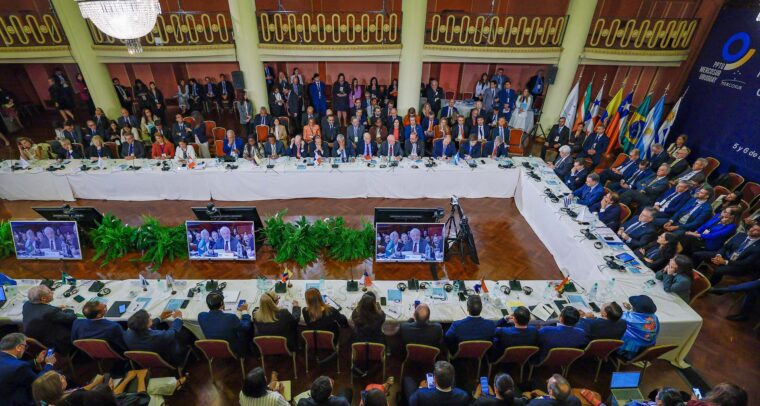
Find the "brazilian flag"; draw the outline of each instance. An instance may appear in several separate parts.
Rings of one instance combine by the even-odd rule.
[[[626,128],[621,128],[621,134],[625,134],[625,137],[620,137],[622,146],[625,153],[629,153],[634,148],[638,141],[639,137],[643,135],[646,125],[646,117],[649,111],[649,106],[651,102],[652,93],[649,93],[631,116],[631,118],[628,122]]]

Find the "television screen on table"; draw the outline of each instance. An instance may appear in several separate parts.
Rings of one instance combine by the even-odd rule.
[[[256,259],[255,246],[255,230],[253,221],[186,221],[186,231],[188,243],[189,260],[242,260],[251,261]]]
[[[376,262],[442,262],[444,257],[444,224],[434,223],[376,223]]]
[[[30,259],[55,260],[82,260],[82,255],[77,224],[75,221],[11,221],[10,223],[17,259],[25,260]]]

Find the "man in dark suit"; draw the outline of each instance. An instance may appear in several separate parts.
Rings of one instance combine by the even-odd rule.
[[[220,292],[211,292],[206,297],[206,303],[209,309],[209,312],[202,312],[198,314],[198,322],[203,333],[206,339],[210,339],[223,340],[228,342],[232,351],[239,355],[245,355],[249,353],[247,350],[248,344],[252,339],[253,328],[250,314],[244,313],[248,308],[248,304],[243,304],[237,308],[237,315],[224,312],[224,295]]]
[[[560,147],[567,144],[571,130],[566,125],[566,117],[561,117],[558,122],[558,124],[553,125],[542,146],[541,153],[541,158],[545,160],[547,148],[558,151]]]
[[[589,340],[606,339],[612,339],[617,340],[621,339],[626,330],[627,326],[625,320],[621,319],[623,311],[620,305],[615,302],[610,302],[602,305],[600,314],[601,318],[595,318],[594,313],[582,313],[583,318],[579,322],[578,327],[582,328],[587,334]]]
[[[681,233],[688,231],[693,231],[706,222],[712,215],[712,209],[709,203],[712,193],[712,189],[707,186],[698,190],[695,195],[668,219],[656,218],[654,223],[657,227],[662,226],[665,231],[672,232],[678,231]]]
[[[610,189],[619,193],[623,193],[629,190],[639,190],[639,188],[651,179],[653,175],[649,169],[648,162],[645,160],[640,160],[633,171],[627,176],[616,182],[609,183],[608,186]]]
[[[500,90],[499,95],[499,103],[501,107],[501,113],[509,122],[509,120],[514,109],[517,96],[516,92],[511,88],[511,81],[508,79],[498,87],[502,90]]]
[[[173,312],[169,311],[162,312],[160,316],[151,320],[148,312],[142,309],[130,316],[127,322],[128,328],[124,335],[124,340],[129,351],[146,351],[155,352],[172,365],[176,366],[181,364],[188,349],[188,347],[182,344],[178,336],[183,326],[182,315],[181,311],[177,310]],[[175,317],[167,330],[157,329],[160,323],[170,317]]]
[[[460,342],[476,340],[492,341],[496,327],[496,324],[491,320],[486,319],[480,316],[482,309],[482,301],[480,295],[470,295],[467,299],[467,308],[468,316],[463,319],[454,321],[446,332],[445,339],[447,345],[451,353],[456,353]]]
[[[264,157],[270,157],[274,159],[287,155],[281,142],[279,142],[273,134],[269,134],[267,138],[267,143],[264,144]]]
[[[495,333],[494,342],[495,344],[492,361],[501,356],[506,348],[517,346],[536,346],[538,342],[538,329],[534,326],[530,325],[531,315],[529,309],[524,306],[520,306],[515,309],[511,315],[498,321]]]
[[[140,123],[136,117],[130,114],[128,109],[122,107],[120,116],[117,120],[117,124],[120,129],[124,127],[128,124],[133,128],[140,128]]]
[[[557,348],[561,347],[570,348],[584,348],[588,342],[585,331],[575,326],[580,321],[580,314],[578,310],[572,306],[565,306],[562,310],[559,317],[559,321],[556,326],[545,326],[540,329],[538,333],[538,345],[540,349],[538,355],[538,360],[543,360],[552,348]]]
[[[52,292],[47,286],[39,285],[30,289],[27,295],[29,300],[23,304],[22,313],[23,330],[25,334],[40,341],[49,348],[55,348],[57,352],[68,354],[73,348],[71,342],[71,325],[77,317],[71,309],[64,310],[59,307],[50,305],[54,297]]]
[[[203,97],[203,93],[202,89],[200,85],[195,78],[191,78],[188,82],[188,87],[190,110],[192,111],[199,110],[203,107],[201,105]]]
[[[421,238],[421,234],[420,230],[416,228],[412,228],[409,232],[409,239],[403,247],[403,251],[408,252],[415,254],[425,254],[426,250],[428,246],[426,240]]]
[[[423,303],[414,308],[414,319],[406,323],[400,324],[400,333],[404,349],[407,344],[418,344],[441,348],[443,337],[443,331],[440,323],[433,323],[429,322],[430,314],[430,309],[427,304]]]
[[[315,123],[320,122],[320,115],[316,113],[313,106],[307,106],[305,114],[302,115],[301,120],[301,127],[305,127],[309,122],[309,120],[313,119]]]
[[[287,116],[290,118],[291,122],[295,123],[299,122],[298,118],[301,113],[301,100],[289,86],[284,89],[285,107]]]
[[[495,136],[492,141],[486,142],[482,150],[482,156],[485,157],[495,158],[500,157],[507,156],[508,154],[506,146],[503,141],[503,138],[500,136]]]
[[[653,206],[657,211],[655,218],[655,222],[659,219],[668,219],[671,217],[678,211],[690,200],[690,186],[688,182],[684,181],[678,181],[678,183],[672,188],[661,195],[654,204]]]
[[[351,123],[346,129],[346,137],[348,141],[357,144],[363,139],[363,135],[365,131],[364,127],[359,123],[358,117],[351,117]]]
[[[422,158],[425,154],[425,145],[423,141],[414,133],[412,133],[405,143],[404,148],[404,155],[408,157],[417,158]]]
[[[450,135],[444,135],[442,139],[434,141],[433,146],[433,157],[442,159],[447,158],[453,157],[456,152],[456,149],[451,139],[453,137]]]
[[[656,238],[657,234],[657,228],[652,222],[655,210],[651,207],[645,207],[640,213],[638,217],[630,220],[621,227],[616,234],[633,250],[643,247]]]
[[[270,127],[274,124],[274,120],[268,113],[266,107],[260,107],[260,113],[254,117],[253,122],[254,126],[264,125]]]
[[[75,149],[70,140],[65,139],[61,141],[60,146],[57,150],[57,159],[60,161],[76,159],[80,159],[84,158],[82,151],[79,147]]]
[[[402,155],[402,148],[399,142],[396,141],[394,136],[391,133],[386,140],[382,144],[379,156],[384,157],[395,160],[399,159]]]
[[[669,179],[676,179],[678,178],[689,170],[690,166],[687,160],[688,155],[690,154],[690,150],[687,148],[680,148],[676,153],[676,158],[670,158],[668,162],[670,166]]]
[[[529,78],[528,82],[526,83],[526,87],[534,98],[542,95],[544,90],[544,82],[545,84],[543,73],[544,73],[542,69],[539,69],[535,75]]]
[[[127,349],[123,336],[124,331],[119,324],[111,320],[106,319],[107,306],[104,302],[91,301],[87,301],[82,309],[82,314],[86,317],[77,319],[73,323],[71,333],[71,341],[82,339],[100,339],[105,341],[117,352],[121,353]]]
[[[378,148],[377,143],[374,142],[370,134],[365,132],[362,137],[361,141],[357,144],[355,152],[357,156],[368,157],[373,157],[378,155]],[[350,138],[349,141],[350,144]]]
[[[129,132],[126,136],[126,141],[121,146],[121,157],[126,160],[141,159],[145,158],[145,149],[143,143],[140,141],[135,140],[133,133]]]
[[[348,162],[349,158],[350,158],[356,155],[351,142],[346,142],[345,137],[341,134],[337,134],[336,139],[333,145],[332,156],[336,158],[341,158],[341,162]]]
[[[586,169],[584,161],[581,159],[577,159],[573,162],[573,166],[572,168],[563,181],[568,188],[573,191],[581,187],[584,183],[588,174],[588,170]]]
[[[313,75],[312,82],[308,88],[310,97],[316,113],[319,114],[324,115],[327,109],[326,90],[325,84],[320,80],[320,76],[317,72]]]
[[[70,140],[73,143],[82,143],[82,137],[81,130],[75,126],[73,120],[66,120],[62,129],[61,134],[62,138]]]
[[[307,157],[307,145],[303,140],[301,135],[297,134],[292,140],[291,138],[291,144],[288,150],[288,154],[290,157],[294,157],[299,159]]]
[[[387,129],[392,129],[393,127],[393,122],[397,119],[400,123],[401,127],[403,127],[403,117],[397,114],[397,110],[394,106],[393,108],[391,108],[387,116],[385,123]]]
[[[327,117],[327,121],[322,127],[321,132],[324,138],[328,142],[334,142],[337,137],[340,133],[340,127],[335,122],[335,115],[331,115]]]
[[[86,128],[82,129],[84,146],[86,147],[90,145],[91,139],[95,136],[100,136],[101,138],[105,138],[105,130],[98,127],[96,123],[92,120],[87,120],[86,124]]]
[[[422,118],[421,125],[418,127],[422,129],[422,133],[418,138],[433,139],[435,135],[435,128],[440,124],[434,113],[431,111],[428,116]],[[410,123],[412,118],[410,116]],[[405,132],[406,134],[406,127]],[[405,138],[408,139],[408,137]]]
[[[239,242],[238,238],[231,235],[231,230],[226,226],[224,226],[219,229],[219,236],[215,243],[215,248],[224,250],[224,252],[236,252],[238,247]]]
[[[455,369],[449,362],[443,361],[436,361],[433,372],[435,388],[430,388],[426,386],[419,386],[417,381],[408,376],[402,377],[403,381],[403,395],[407,402],[407,406],[462,406],[470,404],[471,398],[470,394],[463,390],[454,386],[455,376]]]
[[[35,360],[25,361],[21,359],[25,352],[27,347],[25,335],[20,333],[8,333],[0,341],[0,399],[3,399],[4,405],[15,406],[26,406],[34,404],[31,388],[34,381],[40,376],[49,371],[53,371],[56,360],[56,355],[46,356],[46,351],[42,351],[36,356]],[[43,367],[38,373],[35,369],[35,364]]]
[[[572,151],[570,147],[566,145],[564,145],[559,148],[559,151],[558,155],[553,163],[548,163],[547,166],[552,169],[553,169],[555,173],[560,179],[564,180],[570,172],[574,165],[572,157],[570,156]]]
[[[579,157],[584,158],[590,158],[592,161],[592,167],[598,166],[599,162],[606,151],[609,144],[609,139],[604,132],[605,129],[603,125],[597,125],[595,134],[593,134],[587,137],[582,147]]]
[[[55,232],[52,227],[45,227],[43,230],[44,237],[40,243],[40,248],[44,249],[48,249],[52,251],[61,251],[63,248],[63,241],[60,237],[56,236]]]
[[[661,165],[657,170],[655,176],[650,178],[645,181],[639,181],[640,185],[636,188],[631,188],[621,193],[621,201],[625,204],[630,207],[633,202],[637,204],[639,208],[652,205],[662,193],[668,189],[668,181],[667,176],[670,168],[666,165]]]
[[[180,140],[184,139],[186,142],[190,142],[192,139],[192,127],[185,123],[181,114],[175,114],[175,122],[172,127],[172,136],[171,138],[174,145],[178,145]]]
[[[601,201],[605,193],[604,188],[599,183],[599,176],[595,173],[591,173],[586,176],[585,184],[573,192],[573,196],[577,197],[577,203],[586,206],[591,206]]]
[[[118,97],[121,106],[125,109],[131,114],[132,108],[132,98],[129,91],[125,87],[121,85],[119,79],[113,77],[112,81],[113,85]]]
[[[699,158],[692,164],[691,170],[687,170],[682,173],[677,179],[687,181],[694,185],[699,185],[703,183],[706,179],[706,175],[704,171],[709,162],[704,158]]]
[[[664,163],[668,163],[669,156],[661,144],[654,143],[650,147],[650,156],[649,160],[653,168],[657,168]]]
[[[232,82],[227,79],[225,74],[220,74],[218,86],[219,92],[218,100],[221,107],[226,106],[231,109],[233,104],[235,100],[235,90]]]
[[[307,152],[309,156],[316,159],[330,157],[332,153],[327,144],[322,138],[320,134],[316,134],[311,142],[307,146]]]
[[[470,133],[470,127],[466,124],[464,116],[458,116],[457,121],[452,127],[451,131],[452,139],[458,141],[464,140],[468,138]]]
[[[530,406],[581,406],[582,404],[580,400],[572,394],[572,388],[568,380],[559,374],[554,373],[547,381],[547,385],[546,392],[549,396],[535,397],[527,404]]]
[[[151,141],[154,141],[156,134],[160,134],[167,141],[171,142],[172,137],[168,130],[163,126],[162,120],[155,120],[155,128],[151,129],[149,134]]]
[[[620,199],[619,195],[615,192],[611,191],[605,195],[599,203],[589,206],[589,211],[596,213],[598,213],[599,220],[614,232],[618,231],[620,225],[621,207],[619,203]]]
[[[443,89],[439,85],[437,79],[432,79],[429,84],[425,90],[425,96],[433,111],[437,115],[441,108],[441,100],[445,98],[445,93]]]
[[[481,116],[477,118],[477,124],[470,129],[470,135],[475,135],[477,140],[485,142],[489,139],[490,135],[489,128],[485,124],[485,118]]]
[[[453,125],[455,119],[459,114],[458,110],[455,106],[455,101],[453,98],[448,100],[447,106],[443,107],[441,111],[440,117],[442,120],[445,119],[447,120],[449,125]]]
[[[702,261],[709,261],[712,265],[716,266],[714,273],[710,279],[713,286],[717,285],[725,275],[735,275],[744,276],[753,274],[757,277],[758,269],[757,265],[760,258],[760,224],[755,224],[748,229],[746,233],[739,233],[726,242],[718,252],[706,251],[701,251],[695,252],[693,256],[696,264]]]
[[[323,375],[314,380],[310,388],[310,396],[303,398],[298,401],[297,406],[351,406],[353,394],[352,389],[349,387],[344,388],[339,395],[335,396],[332,395],[333,389],[333,379]]]
[[[490,135],[487,139],[492,140],[498,136],[502,137],[502,140],[509,140],[509,130],[506,119],[504,117],[500,117],[497,122],[497,126],[490,131]]]
[[[481,157],[481,153],[483,144],[478,141],[477,135],[471,133],[467,142],[462,142],[459,151],[459,155],[465,159],[476,159]]]
[[[617,182],[621,180],[629,177],[635,172],[638,167],[638,164],[640,160],[640,153],[638,149],[633,149],[620,165],[605,169],[600,175],[600,181],[604,186],[607,181]]]
[[[410,124],[404,127],[404,138],[398,141],[403,141],[409,138],[412,133],[416,133],[420,139],[421,138],[424,142],[425,137],[422,126],[416,123],[416,117],[410,115],[409,120]]]

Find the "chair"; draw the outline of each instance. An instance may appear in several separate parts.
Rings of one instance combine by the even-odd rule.
[[[445,94],[445,96],[447,100],[451,100],[451,99],[455,98],[455,92],[451,91],[446,91]]]
[[[279,116],[278,118],[280,122],[281,125],[285,126],[289,133],[292,133],[293,129],[290,124],[290,118],[287,116]]]
[[[289,350],[287,344],[287,338],[280,336],[259,336],[254,338],[254,342],[259,349],[262,368],[266,375],[265,356],[278,355],[284,355],[292,358],[294,378],[297,380],[296,359],[295,353]]]
[[[79,143],[72,143],[72,146],[74,149],[79,151],[82,157],[85,157],[85,152],[83,144]]]
[[[320,330],[304,330],[301,334],[306,344],[305,349],[305,370],[307,374],[309,371],[309,349],[314,350],[315,357],[318,357],[320,350],[329,350],[335,354],[337,373],[340,373],[340,368],[339,345],[334,343],[334,338],[335,336],[333,332]]]
[[[523,130],[519,129],[510,129],[508,147],[509,153],[514,154],[523,155],[524,153],[523,147],[521,143],[523,132]]]
[[[257,141],[261,143],[266,142],[269,132],[269,127],[266,125],[257,125],[256,127]]]
[[[199,145],[195,143],[191,143],[193,144],[189,144],[193,147],[195,154],[196,157],[200,157],[200,145]]]
[[[192,117],[190,116],[182,118],[184,119],[182,120],[191,127],[191,128],[195,126],[195,119]]]
[[[386,380],[385,373],[386,375],[386,360],[385,345],[380,343],[363,342],[352,343],[351,360],[351,371],[353,371],[354,367],[357,362],[362,362],[369,366],[370,361],[380,361],[382,365],[382,383]],[[353,384],[353,373],[351,373],[350,383]]]
[[[206,125],[206,134],[213,134],[214,128],[215,126],[216,128],[216,121],[211,120],[207,120],[202,123],[205,125]]]
[[[748,182],[742,187],[741,194],[741,199],[744,201],[750,206],[754,203],[754,201],[760,194],[760,184],[753,182]]]
[[[731,191],[735,191],[739,186],[743,184],[745,180],[743,176],[740,175],[733,172],[728,172],[723,175],[717,180],[716,185],[720,185],[725,187]]]
[[[725,187],[720,185],[716,185],[714,188],[714,197],[717,198],[724,195],[731,193],[729,189]]]
[[[183,376],[183,371],[191,351],[188,351],[181,366],[175,367],[162,358],[158,353],[147,351],[125,351],[123,356],[129,359],[133,369],[135,364],[144,369],[156,369],[158,368],[169,369],[176,372],[179,378]]]
[[[626,205],[622,203],[619,203],[621,211],[620,214],[620,223],[621,225],[625,223],[630,217],[632,213],[631,209]]]
[[[483,358],[487,352],[493,345],[491,341],[475,340],[463,341],[459,343],[456,353],[453,356],[449,353],[449,361],[456,359],[477,359],[478,363],[477,374],[479,374]]]
[[[112,158],[116,159],[120,159],[120,155],[118,145],[114,142],[110,141],[108,142],[104,142],[104,146],[108,148],[111,154]]]
[[[705,158],[708,162],[707,166],[704,169],[705,179],[708,179],[710,176],[714,171],[716,169],[720,166],[720,161],[713,157],[707,157]]]
[[[648,348],[634,358],[628,361],[621,359],[616,359],[616,368],[619,372],[621,366],[636,365],[640,363],[644,365],[643,366],[640,379],[643,380],[644,373],[654,360],[677,348],[677,345],[656,345]]]
[[[224,150],[224,141],[220,140],[215,140],[214,145],[215,145],[215,149],[214,149],[216,158],[217,157],[221,157],[225,155]]]
[[[407,362],[412,362],[416,364],[429,365],[434,365],[437,358],[440,353],[440,349],[435,347],[419,344],[406,344],[406,356],[401,366],[401,377],[405,376],[404,372]]]
[[[462,93],[462,99],[465,100],[469,100],[473,98],[473,93],[471,92],[466,92]]]
[[[81,339],[73,341],[73,345],[91,358],[96,361],[99,373],[102,373],[102,367],[101,360],[124,360],[125,358],[118,354],[110,345],[107,341],[99,339]]]
[[[223,127],[214,127],[211,131],[213,135],[214,140],[224,140],[226,136],[226,129]]]
[[[232,351],[228,342],[224,340],[208,339],[204,339],[195,341],[195,346],[201,351],[207,360],[210,374],[212,381],[215,379],[212,364],[215,359],[235,359],[239,360],[243,380],[245,380],[245,375],[244,358],[238,356]]]
[[[610,168],[614,168],[621,165],[625,160],[625,159],[630,157],[626,154],[621,152],[617,156],[615,160],[612,164],[607,167]],[[596,173],[600,174],[607,168],[596,168],[595,171]]]
[[[437,140],[441,138],[442,138],[442,133],[440,128],[440,124],[436,126],[434,126],[434,134],[433,141]]]
[[[520,383],[522,381],[524,368],[525,364],[529,361],[532,356],[539,351],[539,347],[533,346],[515,346],[506,348],[501,356],[496,361],[488,363],[488,376],[490,379],[493,366],[500,364],[518,364],[520,368],[519,379]]]
[[[622,346],[624,342],[622,340],[608,339],[597,339],[591,341],[587,346],[584,352],[584,357],[588,358],[592,357],[597,359],[598,363],[594,380],[596,383],[603,362],[607,362],[615,351]]]
[[[567,376],[571,365],[584,354],[584,350],[573,348],[560,347],[556,348],[552,348],[543,360],[539,363],[535,365],[531,364],[528,377],[528,381],[530,381],[535,367],[546,366],[557,366],[561,367],[561,372],[563,376]]]
[[[693,305],[696,300],[697,299],[705,294],[712,286],[710,280],[703,274],[697,270],[693,270],[693,280],[691,285],[690,292],[689,305]]]

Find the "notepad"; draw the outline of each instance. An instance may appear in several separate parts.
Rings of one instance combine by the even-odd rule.
[[[184,299],[170,299],[164,309],[164,311],[174,311],[179,310],[181,306],[184,301]]]
[[[542,321],[545,321],[551,318],[557,318],[556,313],[552,307],[548,304],[540,304],[542,305],[531,306],[530,309],[532,314],[538,319]]]
[[[396,289],[389,289],[387,299],[388,297],[388,301],[395,302],[401,302],[402,300],[402,293],[400,290]]]
[[[519,307],[525,306],[525,304],[524,303],[520,301],[516,301],[512,300],[507,302],[507,307],[511,309],[512,313],[513,312]]]

